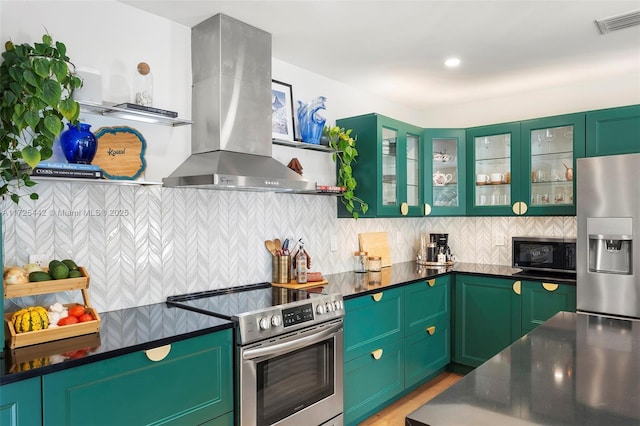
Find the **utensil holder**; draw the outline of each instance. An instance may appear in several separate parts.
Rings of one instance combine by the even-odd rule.
[[[276,255],[272,257],[272,283],[289,283],[291,280],[291,256]]]

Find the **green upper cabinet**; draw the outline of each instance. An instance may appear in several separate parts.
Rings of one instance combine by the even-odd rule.
[[[425,175],[424,195],[425,205],[425,215],[437,216],[458,215],[464,215],[466,211],[465,186],[466,182],[465,129],[424,129],[424,139],[423,160]]]
[[[634,105],[632,106],[622,107],[589,112],[586,115],[586,156],[588,157],[634,153],[640,152],[640,105]]]
[[[523,183],[520,192],[522,201],[528,205],[525,215],[576,215],[574,175],[576,160],[585,156],[585,114],[570,114],[521,122],[521,148],[522,160],[519,168],[518,181]]]
[[[468,184],[467,188],[467,213],[471,215],[482,215],[486,216],[497,215],[502,216],[513,215],[512,204],[514,209],[518,208],[521,198],[519,177],[520,155],[520,123],[507,123],[497,125],[485,126],[468,129],[466,133],[466,145],[468,158],[467,165]]]
[[[468,182],[467,187],[467,212],[472,215],[575,215],[575,189],[574,180],[575,160],[585,156],[585,114],[579,113],[504,124],[467,129],[467,150],[471,158],[467,163]]]
[[[369,204],[369,211],[361,217],[383,217],[420,216],[424,215],[423,194],[424,171],[422,169],[421,151],[423,147],[422,137],[423,129],[377,114],[369,114],[337,120],[337,126],[353,130],[352,136],[356,137],[358,154],[357,163],[353,168],[353,174],[357,183],[355,195]],[[338,217],[352,217],[338,202]]]

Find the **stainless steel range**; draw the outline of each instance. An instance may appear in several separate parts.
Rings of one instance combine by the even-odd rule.
[[[341,294],[324,294],[313,291],[272,288],[269,283],[170,297],[166,300],[169,304],[210,315],[222,317],[236,322],[236,349],[237,393],[239,404],[237,424],[242,425],[343,425],[343,328],[344,306]]]

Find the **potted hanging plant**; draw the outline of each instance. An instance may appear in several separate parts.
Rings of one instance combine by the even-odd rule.
[[[352,164],[356,162],[355,160],[358,154],[356,147],[356,139],[351,137],[352,129],[346,129],[335,126],[325,126],[323,130],[323,136],[328,139],[328,146],[336,151],[331,155],[337,166],[337,185],[346,188],[340,199],[346,209],[355,219],[359,219],[360,213],[365,214],[368,209],[368,204],[354,194],[357,183],[353,175]]]
[[[49,34],[44,34],[41,43],[15,45],[10,41],[6,42],[0,67],[0,198],[8,197],[17,204],[20,199],[21,187],[31,188],[36,184],[31,178],[31,170],[41,161],[51,157],[54,141],[63,129],[63,118],[76,125],[80,109],[78,103],[71,98],[73,90],[82,86],[82,80],[73,73],[74,67],[66,53],[66,45],[58,41],[54,42]],[[29,189],[29,197],[34,200],[38,199],[38,194]]]

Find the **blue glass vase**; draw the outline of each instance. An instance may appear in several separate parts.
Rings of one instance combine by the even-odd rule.
[[[90,130],[91,125],[84,123],[78,123],[77,126],[68,123],[68,129],[60,135],[60,144],[65,157],[69,163],[75,163],[90,164],[96,154],[97,146],[97,140],[95,136]]]
[[[326,119],[319,114],[320,110],[325,110],[325,105],[326,97],[321,96],[306,104],[305,104],[298,100],[298,108],[297,112],[301,138],[304,142],[312,144],[319,144]]]

